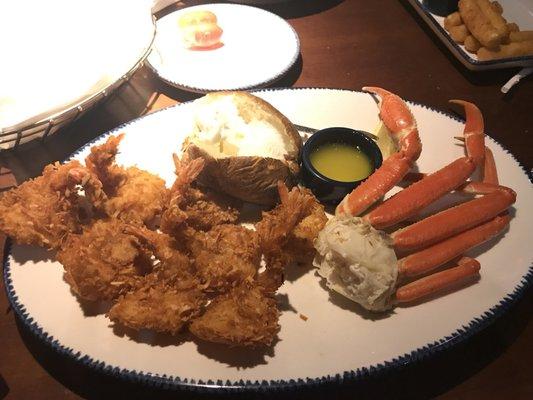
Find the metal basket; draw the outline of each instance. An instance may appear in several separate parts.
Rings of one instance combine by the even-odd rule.
[[[93,107],[112,94],[116,89],[129,80],[132,76],[143,64],[150,52],[155,39],[156,29],[155,17],[152,17],[153,31],[150,41],[146,49],[140,58],[131,69],[119,78],[100,91],[85,99],[80,103],[53,115],[44,118],[37,122],[22,126],[15,126],[0,129],[0,152],[10,149],[14,149],[24,143],[37,139],[43,139],[53,134],[77,119]]]

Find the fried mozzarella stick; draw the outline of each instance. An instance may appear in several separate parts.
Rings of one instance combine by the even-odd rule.
[[[501,41],[509,35],[509,29],[507,25],[507,21],[503,17],[498,11],[496,11],[489,0],[477,0],[477,3],[481,11],[486,17],[497,32]]]
[[[484,46],[489,48],[493,48],[497,46],[501,43],[502,38],[496,29],[492,25],[490,20],[487,16],[481,9],[476,0],[460,0],[458,5],[462,20],[468,29],[477,40]]]
[[[457,26],[463,24],[460,14],[458,11],[455,12],[447,16],[444,20],[444,25],[445,29],[449,31],[450,27]]]
[[[477,51],[481,48],[481,44],[474,36],[470,34],[465,38],[464,43],[466,50],[472,53],[477,53]]]
[[[468,37],[471,36],[466,26],[466,25],[463,24],[455,26],[451,26],[448,30],[453,40],[457,43],[463,44]]]
[[[513,42],[499,46],[499,48],[494,50],[484,47],[480,48],[477,54],[478,55],[478,59],[483,61],[488,60],[503,58],[508,58],[529,55],[533,54],[533,40],[526,40],[528,41],[517,42]]]
[[[521,31],[511,32],[509,35],[510,42],[517,42],[532,41],[533,39],[533,30],[528,30],[530,31]]]

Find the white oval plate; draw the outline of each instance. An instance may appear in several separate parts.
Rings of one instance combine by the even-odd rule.
[[[44,251],[32,247],[13,245],[5,267],[5,279],[9,298],[14,309],[30,329],[60,352],[85,364],[113,375],[155,384],[163,382],[172,386],[199,385],[229,389],[237,387],[255,388],[262,385],[283,386],[314,382],[363,378],[376,369],[393,368],[429,355],[463,340],[489,323],[512,303],[532,281],[533,247],[528,244],[533,219],[530,210],[533,199],[533,189],[527,176],[513,157],[492,139],[487,138],[487,145],[493,151],[501,181],[516,191],[518,195],[509,231],[502,237],[470,253],[482,263],[481,281],[462,289],[416,306],[397,308],[389,315],[372,315],[364,312],[356,305],[326,290],[313,270],[288,270],[286,281],[279,291],[283,310],[280,321],[279,341],[269,350],[244,350],[196,341],[140,332],[135,339],[114,332],[112,323],[103,315],[82,308],[62,278],[62,266],[58,263],[47,259]],[[295,122],[312,127],[343,126],[370,131],[378,121],[377,107],[370,94],[342,90],[320,89],[281,89],[256,92]],[[135,165],[161,175],[170,185],[174,179],[171,152],[178,150],[191,123],[190,102],[135,120],[97,139],[96,143],[102,142],[111,133],[127,132],[117,161],[125,165]],[[454,143],[453,136],[462,133],[463,124],[454,118],[421,105],[409,103],[419,125],[424,150],[418,162],[421,171],[433,171],[463,154],[462,149]],[[73,157],[82,160],[89,150],[89,144]],[[308,317],[307,322],[299,318],[300,313]]]
[[[260,87],[279,79],[296,61],[300,50],[298,36],[292,27],[284,20],[276,15],[261,9],[244,5],[228,4],[208,4],[181,9],[168,14],[157,21],[157,31],[153,49],[148,58],[149,65],[160,78],[174,86],[196,92],[207,92],[211,91],[245,89]],[[194,9],[213,11],[217,16],[218,24],[223,30],[222,40],[223,46],[212,50],[190,50],[182,46],[177,21],[181,15]]]

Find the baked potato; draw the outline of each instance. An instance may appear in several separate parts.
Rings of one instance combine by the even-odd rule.
[[[298,160],[300,150],[302,146],[302,140],[298,132],[287,118],[267,102],[246,92],[215,92],[195,101],[193,105],[194,120],[193,130],[184,143],[184,152],[191,158],[204,157],[205,166],[198,179],[201,184],[248,202],[270,206],[278,202],[277,182],[282,180],[289,188],[295,184],[295,177],[299,171]]]

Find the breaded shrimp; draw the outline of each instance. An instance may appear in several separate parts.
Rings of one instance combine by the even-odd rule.
[[[313,244],[319,233],[324,227],[328,220],[323,207],[307,188],[299,188],[303,196],[309,199],[303,211],[304,215],[300,222],[297,224],[289,235],[288,245],[284,246],[284,251],[288,253],[293,260],[298,264],[311,265],[316,251]]]
[[[305,235],[307,222],[303,222],[305,218],[309,218],[314,207],[314,197],[303,189],[295,187],[289,192],[285,185],[280,183],[278,186],[281,202],[275,209],[263,213],[262,220],[255,225],[258,233],[267,268],[266,273],[258,278],[266,288],[273,292],[283,283],[283,271],[285,266],[301,259],[306,253],[299,255],[298,251],[307,252],[307,248],[301,249],[301,242],[305,243]],[[301,237],[295,237],[294,233],[300,225]]]
[[[215,298],[209,306],[204,314],[192,321],[189,327],[190,332],[198,338],[211,342],[227,344],[231,346],[267,346],[271,344],[279,330],[278,318],[279,312],[276,306],[276,302],[272,295],[266,292],[263,287],[252,280],[246,280],[227,293]]]
[[[238,218],[238,211],[232,207],[232,202],[228,197],[204,188],[195,187],[194,182],[204,166],[204,160],[200,158],[191,160],[186,158],[181,162],[175,153],[173,157],[177,177],[170,191],[170,199],[162,216],[161,223],[161,230],[178,237],[185,225],[197,230],[206,231],[217,225],[235,223]]]
[[[57,254],[57,259],[63,266],[65,270],[65,279],[71,287],[72,291],[82,299],[93,301],[114,299],[131,288],[145,274],[150,271],[152,267],[149,258],[149,253],[144,251],[141,247],[139,241],[135,236],[124,233],[124,223],[116,219],[97,220],[80,234],[70,234]]]
[[[99,179],[76,160],[62,165],[57,163],[46,166],[42,175],[4,193],[0,198],[0,230],[21,244],[31,244],[49,248],[58,248],[69,233],[81,232],[81,224],[91,215],[94,208],[100,207],[106,199]],[[78,189],[80,185],[84,190],[84,194]]]
[[[199,278],[206,286],[206,290],[224,292],[237,285],[247,278],[254,278],[260,265],[261,255],[257,233],[240,225],[225,224],[216,226],[208,232],[196,232],[189,230],[187,246],[192,255]]]
[[[104,207],[105,211],[108,215],[130,223],[142,223],[150,225],[157,224],[168,195],[164,180],[157,176],[134,166],[126,168],[118,166],[115,161],[120,141],[124,138],[124,133],[117,136],[110,136],[104,144],[92,147],[90,155],[86,157],[85,161],[88,168],[95,173],[103,184],[104,190],[108,197]]]
[[[202,290],[202,286],[193,273],[189,258],[181,252],[177,243],[170,236],[139,227],[129,226],[124,231],[137,237],[143,245],[151,249],[159,262],[150,274],[146,275],[130,292],[119,298],[116,304],[109,310],[109,319],[135,330],[150,329],[160,332],[166,332],[174,334],[180,331],[189,320],[199,314],[207,299]]]

